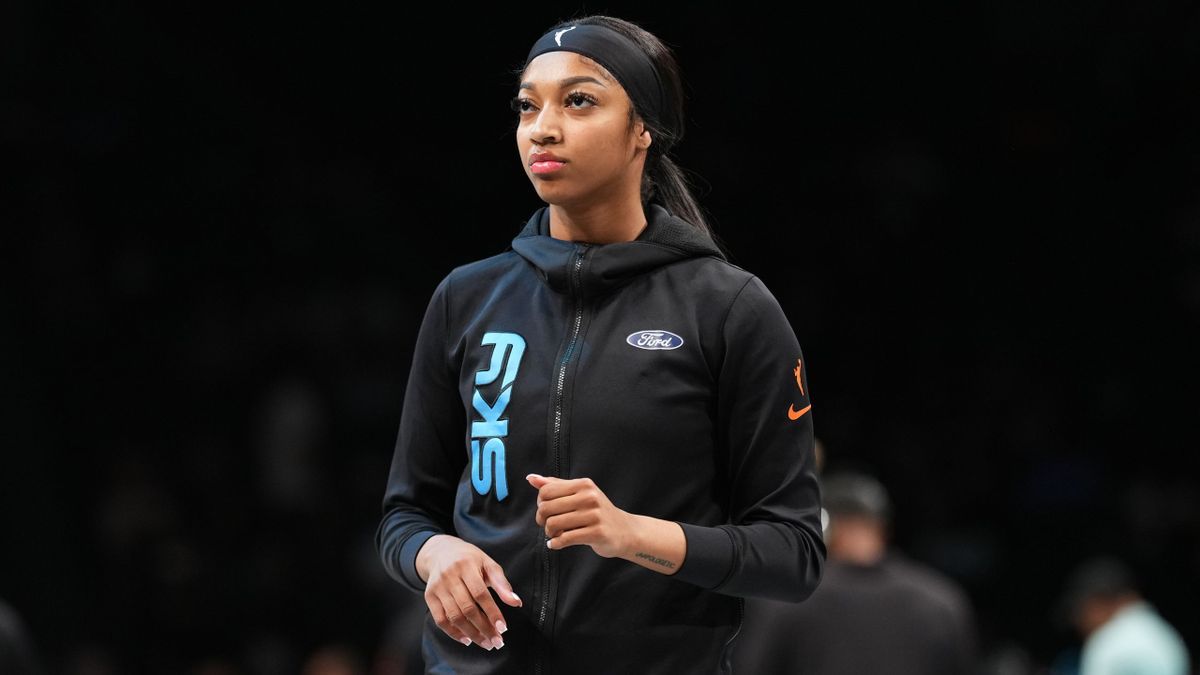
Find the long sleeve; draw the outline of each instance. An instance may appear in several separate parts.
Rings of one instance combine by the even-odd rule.
[[[813,418],[802,353],[796,335],[777,300],[757,277],[751,277],[731,304],[723,328],[725,347],[718,382],[718,440],[728,458],[729,524],[706,526],[680,522],[686,538],[686,555],[675,577],[724,594],[798,602],[810,596],[819,583],[826,555],[820,519],[820,491],[815,467]]]
[[[427,307],[417,338],[407,382],[398,434],[382,506],[383,516],[375,534],[375,544],[388,575],[413,591],[422,592],[426,586],[417,574],[415,564],[417,552],[429,537],[441,533],[453,533],[452,511],[458,482],[467,460],[463,442],[466,415],[457,390],[457,378],[447,357],[450,282],[448,275],[437,286]]]

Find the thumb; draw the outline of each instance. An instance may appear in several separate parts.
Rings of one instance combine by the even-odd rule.
[[[500,565],[494,561],[490,561],[484,567],[487,582],[489,586],[495,589],[501,600],[510,606],[517,607],[523,606],[523,602],[519,596],[514,592]]]

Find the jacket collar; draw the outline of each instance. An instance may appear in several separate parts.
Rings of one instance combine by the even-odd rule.
[[[572,288],[571,274],[578,274],[577,285],[585,298],[605,294],[641,275],[673,262],[696,257],[712,256],[724,260],[725,256],[709,236],[698,228],[671,213],[658,203],[650,203],[646,210],[647,225],[635,240],[605,244],[588,244],[551,237],[549,233],[549,205],[537,208],[520,233],[512,240],[511,248],[528,261],[551,288],[560,293],[570,293]],[[577,253],[587,251],[577,272],[574,265]]]

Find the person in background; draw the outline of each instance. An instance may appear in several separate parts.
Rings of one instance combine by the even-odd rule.
[[[366,670],[363,657],[357,649],[350,645],[335,642],[319,646],[306,660],[302,667],[301,675],[363,675]]]
[[[964,591],[951,578],[928,566],[911,559],[890,545],[891,500],[882,483],[866,472],[843,470],[822,477],[822,497],[827,523],[825,533],[829,556],[824,578],[807,603],[791,604],[763,599],[747,599],[745,620],[734,651],[734,672],[761,675],[860,675],[864,673],[887,673],[891,675],[963,675],[977,671],[977,639],[973,610]]]
[[[1180,635],[1139,592],[1131,568],[1114,556],[1103,555],[1091,558],[1078,565],[1069,576],[1060,608],[1084,640],[1079,659],[1079,675],[1187,675],[1190,671],[1190,655]]]

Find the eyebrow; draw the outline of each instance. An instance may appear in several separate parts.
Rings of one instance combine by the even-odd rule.
[[[575,76],[560,80],[558,84],[560,88],[564,88],[576,84],[584,82],[591,82],[607,88],[600,80],[590,76]],[[526,81],[520,84],[520,89],[534,89],[534,83]]]

